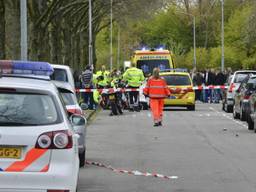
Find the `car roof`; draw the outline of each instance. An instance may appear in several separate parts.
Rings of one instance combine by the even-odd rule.
[[[72,69],[67,65],[53,64],[51,64],[53,68],[62,69]]]
[[[75,93],[72,87],[68,82],[56,81],[53,80],[52,83],[58,88],[64,89],[69,91],[73,93]]]
[[[234,74],[241,73],[248,73],[252,72],[256,73],[256,71],[254,70],[238,70],[240,71],[235,71]]]
[[[48,80],[36,79],[32,78],[16,77],[7,77],[4,76],[0,77],[0,87],[13,88],[20,88],[27,89],[40,90],[52,92],[55,92],[56,88],[52,82]]]
[[[189,76],[189,73],[187,72],[178,72],[173,71],[169,72],[160,72],[160,76],[174,75],[183,75],[186,76],[184,75]]]

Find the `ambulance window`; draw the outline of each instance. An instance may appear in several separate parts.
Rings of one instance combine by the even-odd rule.
[[[165,70],[170,68],[170,65],[169,60],[164,59],[162,60],[138,60],[137,63],[137,67],[139,68],[146,74],[152,73],[153,69],[157,67],[161,69],[160,70],[164,71]]]

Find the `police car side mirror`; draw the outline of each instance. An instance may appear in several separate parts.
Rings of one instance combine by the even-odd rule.
[[[73,126],[83,126],[84,125],[85,126],[87,122],[85,118],[83,116],[75,114],[74,114],[70,116],[70,121]]]
[[[86,103],[82,103],[80,106],[82,110],[87,110],[88,109],[88,105]]]

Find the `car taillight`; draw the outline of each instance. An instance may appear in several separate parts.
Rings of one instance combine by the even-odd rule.
[[[234,87],[235,89],[235,85],[236,84],[232,83],[231,84],[228,91],[230,93],[232,93],[233,89]]]
[[[42,134],[38,137],[37,142],[35,148],[42,149],[65,149],[72,148],[73,144],[72,136],[70,132],[67,130],[63,130],[59,131],[47,132]]]
[[[187,92],[194,92],[193,88],[192,87],[188,87],[187,90]]]
[[[68,112],[74,114],[82,115],[82,111],[79,109],[67,109]]]
[[[250,97],[250,95],[246,95],[245,94],[244,99],[249,99]]]
[[[57,133],[54,137],[53,141],[55,146],[58,148],[62,149],[66,147],[67,146],[69,141],[68,138],[67,134],[63,133]]]
[[[48,133],[47,133],[40,135],[37,141],[38,146],[43,149],[46,149],[50,147],[52,143],[52,133],[50,132]]]

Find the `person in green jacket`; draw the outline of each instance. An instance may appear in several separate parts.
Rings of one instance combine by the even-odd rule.
[[[127,69],[123,75],[123,80],[127,82],[127,88],[135,89],[139,89],[139,88],[145,79],[144,75],[142,70],[135,67],[135,63],[133,63],[132,67]],[[130,111],[140,111],[139,104],[139,92],[138,90],[134,90],[129,92],[129,99]]]

